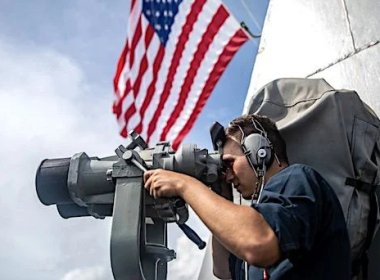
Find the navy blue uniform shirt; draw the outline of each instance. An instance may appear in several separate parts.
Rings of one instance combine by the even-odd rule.
[[[270,280],[281,279],[331,279],[338,280],[350,279],[351,265],[349,240],[343,213],[337,197],[326,181],[314,170],[306,165],[294,164],[282,170],[270,178],[263,190],[260,203],[251,206],[261,213],[278,238],[282,257],[278,263],[267,269]],[[231,264],[233,279],[244,279],[244,274],[242,261],[232,257]],[[249,279],[263,279],[263,268],[249,266]]]

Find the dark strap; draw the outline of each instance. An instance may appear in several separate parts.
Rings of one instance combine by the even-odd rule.
[[[368,262],[369,264],[368,252],[365,252],[362,259],[362,271],[363,269],[362,278],[364,280],[368,280]]]
[[[368,280],[368,264],[369,260],[368,255],[368,251],[375,233],[377,221],[377,206],[378,208],[376,197],[376,193],[373,191],[369,193],[370,205],[370,209],[368,217],[367,232],[367,236],[364,245],[364,250],[359,259],[353,261],[352,266],[352,272],[353,276],[355,276],[362,272],[362,280]]]
[[[359,259],[357,259],[353,260],[351,266],[352,274],[351,278],[355,278],[353,277],[359,275],[359,274],[362,268],[363,259],[361,258]]]
[[[357,278],[363,280],[368,280],[368,254],[366,250],[361,256],[360,259],[357,259],[352,262],[352,273],[351,278],[354,278],[355,276],[359,276],[359,274],[361,274],[360,277]]]
[[[375,185],[367,183],[357,179],[347,177],[345,183],[347,185],[349,185],[354,187],[358,190],[363,191],[367,193],[371,193],[375,191],[376,187],[379,187],[379,185]]]
[[[370,193],[370,210],[368,220],[368,226],[367,235],[364,247],[365,251],[363,259],[363,278],[364,280],[368,279],[368,261],[369,263],[368,255],[368,251],[372,241],[375,234],[376,227],[377,221],[377,203],[376,194],[374,191]]]
[[[236,256],[231,253],[229,257],[229,268],[231,275],[231,279],[234,280],[239,280],[240,278],[241,262]]]

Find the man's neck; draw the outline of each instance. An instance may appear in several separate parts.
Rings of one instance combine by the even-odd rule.
[[[267,171],[265,177],[265,182],[267,182],[271,177],[279,172],[290,165],[286,164],[288,163],[280,163],[276,161],[275,160]]]

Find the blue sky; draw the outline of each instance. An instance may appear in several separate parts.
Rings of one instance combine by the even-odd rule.
[[[118,128],[111,109],[113,99],[112,80],[116,63],[125,39],[129,1],[100,1],[92,0],[70,1],[50,1],[46,0],[22,1],[0,0],[0,118],[1,122],[0,139],[1,174],[0,219],[2,226],[0,233],[0,279],[110,279],[109,248],[110,220],[101,221],[89,218],[64,220],[60,218],[54,207],[46,207],[39,203],[35,193],[34,180],[35,172],[41,160],[46,158],[69,157],[78,152],[84,151],[89,155],[107,156],[112,154],[115,148],[125,141],[118,134]],[[185,143],[195,143],[200,147],[211,147],[208,129],[215,119],[224,124],[241,113],[257,49],[258,42],[250,41],[241,48],[223,75]],[[175,229],[171,227],[170,246],[178,251],[178,260],[170,265],[169,279],[189,279],[199,265],[202,254]],[[249,16],[241,1],[226,0],[225,3],[239,21],[244,20],[254,33],[259,33]],[[262,25],[268,0],[247,1],[251,12],[257,17],[257,21]],[[207,232],[195,218],[190,223],[207,239]]]

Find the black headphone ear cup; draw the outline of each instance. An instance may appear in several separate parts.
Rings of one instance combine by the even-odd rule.
[[[247,157],[247,159],[250,163],[255,169],[264,164],[269,167],[272,157],[272,150],[270,142],[268,139],[260,134],[255,133],[247,136],[243,141],[242,146],[243,150]]]

